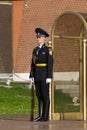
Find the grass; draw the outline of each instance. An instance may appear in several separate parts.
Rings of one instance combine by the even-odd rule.
[[[3,87],[3,83],[1,86],[0,84],[0,116],[4,116],[3,115],[7,116],[10,115],[8,116],[19,115],[29,115],[31,110],[31,92],[29,88],[25,87],[22,85],[17,84],[15,83],[11,83],[12,88],[11,86],[11,88],[7,88]],[[37,110],[37,104],[35,104],[35,110]],[[35,99],[36,100],[36,96]],[[38,101],[34,101],[36,102]],[[35,112],[36,114],[36,111]]]
[[[59,113],[64,112],[79,112],[80,110],[80,106],[79,105],[75,106],[72,101],[72,98],[68,95],[70,94],[66,94],[64,93],[60,90],[55,90],[54,93],[55,97],[54,95],[54,111]]]
[[[12,83],[9,85],[13,87],[9,88],[2,87],[6,84],[4,83],[0,83],[0,116],[13,116],[18,115],[16,116],[25,115],[30,115],[31,109],[31,89],[28,88],[23,85],[21,85],[17,83]],[[55,112],[61,113],[59,112],[78,112],[79,110],[79,106],[74,106],[72,102],[72,98],[67,94],[62,93],[62,91],[60,90],[55,90],[54,92],[55,98],[54,96],[55,102],[54,100]],[[37,114],[38,105],[37,104],[37,99],[35,95],[35,106],[34,113]]]

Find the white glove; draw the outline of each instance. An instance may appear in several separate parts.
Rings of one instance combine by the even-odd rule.
[[[51,78],[47,78],[46,81],[46,83],[50,83],[51,82]]]
[[[33,78],[29,78],[30,83],[34,83],[34,78],[32,77]]]

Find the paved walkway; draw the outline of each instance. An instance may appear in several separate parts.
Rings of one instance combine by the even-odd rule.
[[[23,119],[19,118],[5,119],[0,118],[0,130],[87,130],[87,121],[79,121],[63,120],[57,121],[41,122],[30,122],[29,119],[25,118],[21,118]]]

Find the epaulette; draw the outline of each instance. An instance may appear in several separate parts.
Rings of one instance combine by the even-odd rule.
[[[50,42],[50,41],[46,44],[49,49],[49,55],[53,55],[52,46]]]
[[[49,55],[53,55],[52,47],[49,47]]]

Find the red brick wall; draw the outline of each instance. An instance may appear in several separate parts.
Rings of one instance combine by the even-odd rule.
[[[31,54],[33,47],[37,46],[36,45],[36,43],[35,32],[34,31],[36,27],[41,27],[47,30],[50,35],[49,41],[51,38],[51,32],[54,22],[58,16],[66,11],[83,12],[87,12],[87,9],[86,0],[60,0],[62,1],[58,0],[30,0],[29,5],[29,7],[26,7],[24,10],[24,15],[22,21],[21,31],[20,36],[18,42],[17,50],[16,55],[16,61],[15,72],[29,72],[31,60]],[[76,62],[77,66],[74,65],[75,68],[72,69],[72,66],[70,69],[70,65],[72,65],[73,62],[73,61],[70,63],[69,68],[69,69],[64,70],[65,66],[66,68],[68,64],[65,64],[61,69],[61,64],[59,65],[60,67],[56,70],[63,71],[77,71],[79,70],[78,63],[77,64]],[[79,56],[79,49],[76,48],[79,48],[79,45],[76,45],[74,52],[75,50],[77,51],[77,55]],[[69,53],[74,53],[73,52],[73,48],[74,44],[73,43],[72,48],[69,44],[69,40],[68,43],[68,45],[71,49],[72,51]],[[56,59],[55,63],[60,61],[60,57],[58,60]],[[58,50],[54,49],[55,53],[57,53]],[[68,55],[68,53],[65,58],[64,56],[64,59],[67,59]],[[71,54],[71,58],[72,57],[74,56]],[[62,60],[61,62],[65,61],[66,60]],[[60,48],[60,50],[62,49],[64,48]],[[62,54],[63,56],[65,55],[63,54]],[[78,57],[76,58],[78,59]],[[56,47],[56,44],[55,45]]]
[[[82,22],[79,17],[76,17],[78,16],[72,13],[71,14],[69,13],[64,14],[66,15],[61,16],[58,20],[56,26],[55,24],[55,28],[54,35],[60,35],[62,38],[58,39],[59,38],[55,38],[54,41],[54,71],[62,72],[79,71],[80,63],[79,64],[80,58],[80,40],[78,39],[72,39],[68,38],[71,36],[72,37],[76,37],[80,36],[81,28],[83,23]],[[63,39],[63,38],[63,37],[69,37],[65,39]]]
[[[17,49],[19,42],[19,40],[21,29],[22,20],[24,7],[24,1],[22,0],[14,1],[16,0],[13,1],[12,10],[13,13],[12,18],[12,26],[13,34],[12,32],[13,36],[13,44],[12,42],[13,46],[13,54],[12,52],[13,58],[13,68],[15,69],[16,64],[16,60],[15,62],[16,58]]]

